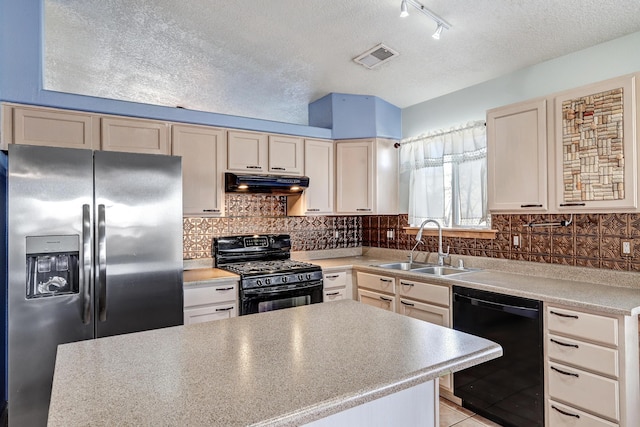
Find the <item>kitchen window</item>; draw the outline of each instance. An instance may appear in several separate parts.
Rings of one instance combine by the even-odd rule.
[[[435,219],[447,228],[490,228],[490,219],[487,210],[486,128],[484,122],[477,121],[447,130],[435,132],[403,140],[400,147],[401,173],[409,173],[409,224],[416,226],[426,219]]]

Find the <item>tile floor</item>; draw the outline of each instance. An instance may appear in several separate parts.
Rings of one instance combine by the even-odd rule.
[[[500,427],[500,425],[484,418],[467,409],[461,407],[441,397],[439,406],[440,416],[440,427]]]

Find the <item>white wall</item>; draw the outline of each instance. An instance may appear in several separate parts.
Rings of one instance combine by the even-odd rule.
[[[415,136],[431,131],[448,128],[471,121],[485,119],[486,110],[504,105],[510,104],[622,75],[640,71],[640,31],[626,36],[526,68],[407,108],[402,110],[402,130],[403,138]],[[401,212],[408,212],[408,176],[400,175],[399,207]]]

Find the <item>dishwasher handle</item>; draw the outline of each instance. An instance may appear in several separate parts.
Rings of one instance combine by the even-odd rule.
[[[519,316],[535,319],[539,319],[539,309],[535,308],[531,308],[512,305],[489,301],[454,293],[453,297],[455,303],[468,304],[493,310],[500,311]]]

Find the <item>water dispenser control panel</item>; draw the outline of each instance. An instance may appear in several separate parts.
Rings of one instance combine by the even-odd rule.
[[[79,235],[55,235],[51,236],[26,236],[26,256],[27,272],[26,295],[27,299],[69,294],[75,294],[79,292]]]

